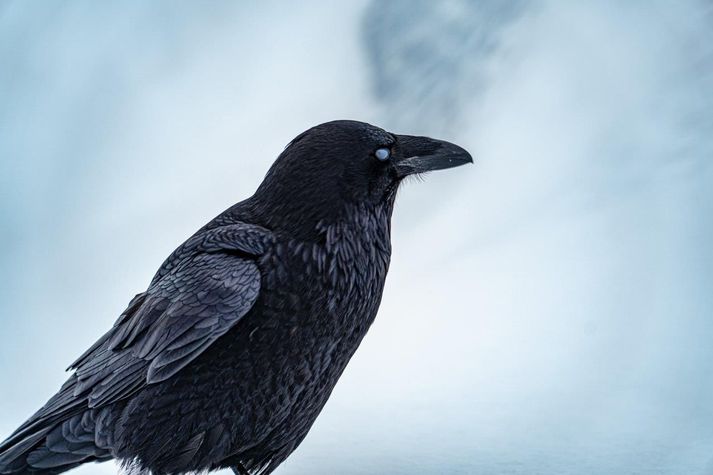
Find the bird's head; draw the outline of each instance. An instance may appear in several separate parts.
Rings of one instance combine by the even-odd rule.
[[[292,140],[275,162],[254,196],[272,222],[266,224],[280,228],[286,227],[293,231],[313,231],[316,224],[337,222],[352,210],[385,207],[390,215],[398,186],[408,176],[472,163],[472,157],[465,149],[451,143],[426,137],[393,134],[369,124],[356,121],[341,120],[324,123],[307,130]]]

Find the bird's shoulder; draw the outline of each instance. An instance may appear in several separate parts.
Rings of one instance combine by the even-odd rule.
[[[239,255],[248,259],[252,259],[260,257],[274,240],[275,236],[271,231],[259,225],[238,221],[232,221],[224,223],[214,221],[194,234],[171,253],[156,273],[151,282],[152,286],[168,275],[178,267],[191,261],[198,254],[224,254]]]

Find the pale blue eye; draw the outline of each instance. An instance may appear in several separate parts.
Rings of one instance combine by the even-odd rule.
[[[387,148],[380,148],[375,151],[375,155],[377,159],[381,161],[385,161],[389,159],[391,154],[390,150]]]

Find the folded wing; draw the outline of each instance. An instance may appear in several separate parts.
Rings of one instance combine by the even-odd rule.
[[[0,469],[6,464],[23,468],[40,453],[56,454],[48,444],[61,424],[63,433],[74,428],[87,432],[92,428],[68,422],[96,412],[103,407],[126,398],[144,386],[165,381],[185,367],[214,342],[232,328],[250,311],[260,292],[260,273],[256,262],[271,238],[268,231],[256,226],[240,223],[201,231],[176,250],[164,263],[145,292],[136,296],[111,329],[70,367],[75,372],[57,394],[0,446]],[[66,440],[84,435],[67,433],[57,441],[56,449],[65,450]]]

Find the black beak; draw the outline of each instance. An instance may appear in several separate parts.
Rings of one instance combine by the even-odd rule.
[[[398,145],[400,152],[400,156],[394,163],[397,174],[400,178],[413,174],[455,167],[473,162],[471,155],[464,149],[454,144],[444,141],[437,140],[426,137],[403,135],[397,135]]]

